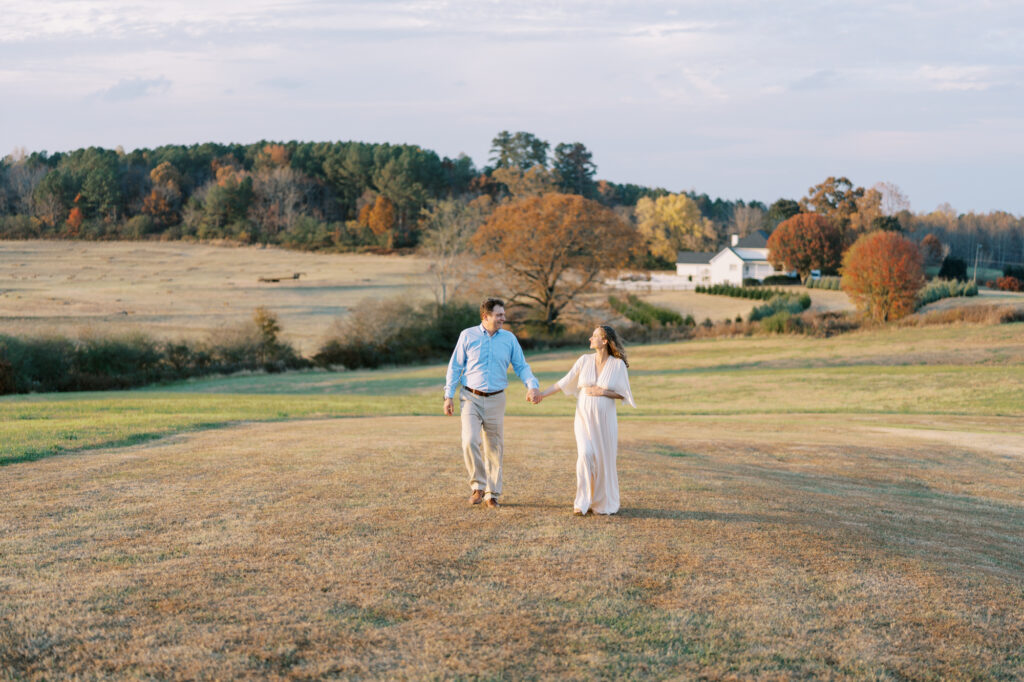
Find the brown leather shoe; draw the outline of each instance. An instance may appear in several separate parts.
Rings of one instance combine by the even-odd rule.
[[[486,500],[485,503],[487,507],[496,509],[500,507],[499,502],[493,497]]]
[[[483,491],[479,490],[474,490],[468,501],[472,505],[480,504],[483,500],[484,495]]]

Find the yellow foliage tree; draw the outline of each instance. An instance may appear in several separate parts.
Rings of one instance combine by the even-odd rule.
[[[715,242],[715,231],[711,221],[703,217],[696,203],[689,197],[684,194],[669,194],[653,199],[644,196],[637,203],[635,212],[638,229],[649,252],[654,256],[674,262],[679,250],[703,251],[712,248]]]

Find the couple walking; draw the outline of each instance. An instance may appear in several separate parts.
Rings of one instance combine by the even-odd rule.
[[[528,389],[526,401],[536,404],[559,390],[577,399],[574,427],[577,445],[575,513],[615,514],[620,508],[616,466],[617,444],[616,399],[635,407],[628,380],[626,355],[614,330],[607,326],[597,327],[590,338],[590,348],[596,352],[581,356],[563,378],[542,392],[514,335],[503,328],[505,317],[504,302],[490,297],[480,307],[481,325],[462,330],[448,366],[444,395],[444,414],[453,416],[455,391],[461,385],[460,404],[462,447],[472,492],[469,502],[497,508],[502,484],[503,423],[509,365]]]

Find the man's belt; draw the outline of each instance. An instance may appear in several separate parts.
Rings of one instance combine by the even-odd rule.
[[[491,392],[487,392],[481,391],[471,388],[467,386],[463,386],[463,390],[465,390],[482,397],[488,397],[502,393],[504,389],[497,391]]]

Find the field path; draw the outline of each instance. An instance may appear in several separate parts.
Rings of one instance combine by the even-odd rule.
[[[1007,678],[1024,676],[1024,499],[1017,419],[848,415],[754,415],[624,419],[620,422],[622,511],[614,517],[573,517],[574,449],[571,420],[560,417],[508,417],[504,507],[496,511],[467,505],[456,418],[381,417],[254,423],[185,434],[142,445],[56,457],[0,468],[6,501],[0,512],[0,668],[29,677],[93,676],[144,677],[552,677],[582,679],[622,677]]]

